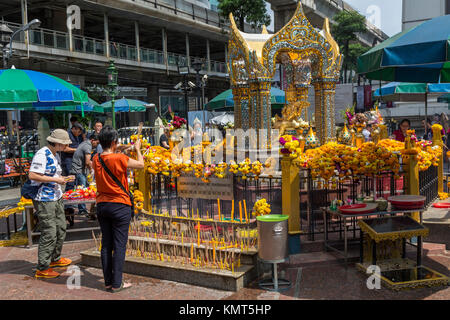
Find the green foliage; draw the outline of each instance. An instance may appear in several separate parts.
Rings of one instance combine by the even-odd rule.
[[[219,11],[222,16],[228,17],[230,13],[232,13],[240,29],[243,30],[245,21],[251,24],[252,28],[258,28],[263,26],[261,25],[269,25],[271,21],[270,15],[267,13],[266,9],[265,0],[219,0],[219,6],[218,4]]]
[[[64,118],[67,117],[65,112],[55,112],[53,113],[41,113],[40,116],[46,118],[49,124],[49,127],[53,129],[67,129],[69,125],[67,124],[69,123],[67,119]]]
[[[361,45],[360,43],[352,43],[349,45],[348,58],[348,66],[350,70],[352,70],[356,71],[357,69],[357,61],[358,57],[370,50],[370,47]]]
[[[355,11],[342,11],[333,17],[335,22],[331,27],[331,31],[332,35],[340,47],[341,52],[344,54],[344,75],[347,76],[347,69],[355,70],[357,55],[355,59],[355,54],[363,51],[363,46],[351,43],[357,41],[357,33],[362,33],[367,32],[365,17]],[[347,82],[346,78],[343,82]]]

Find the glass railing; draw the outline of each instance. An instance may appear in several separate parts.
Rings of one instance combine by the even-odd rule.
[[[30,44],[40,46],[65,50],[69,50],[70,46],[68,33],[61,32],[53,30],[38,28],[29,31]],[[106,56],[106,44],[105,40],[92,38],[78,35],[72,35],[72,39],[73,51],[83,53]],[[110,57],[128,60],[137,61],[138,54],[136,46],[129,45],[113,42],[109,42],[110,52]],[[146,63],[152,63],[161,65],[165,65],[164,53],[157,50],[145,48],[140,48],[140,61]],[[167,57],[169,66],[187,65],[187,56],[168,52]],[[211,72],[227,73],[226,63],[210,60]],[[194,57],[190,57],[192,63],[198,59],[202,60],[204,64],[202,70],[207,73],[208,67],[206,59],[202,59]],[[8,27],[14,31],[20,28],[19,24],[7,22]],[[24,42],[24,34],[20,33],[13,40],[19,42]]]

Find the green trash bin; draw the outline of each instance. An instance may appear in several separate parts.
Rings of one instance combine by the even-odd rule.
[[[259,216],[255,219],[257,220],[258,238],[258,255],[260,259],[269,262],[275,263],[284,261],[289,256],[288,247],[288,220],[289,216],[277,214],[270,214],[268,215]]]

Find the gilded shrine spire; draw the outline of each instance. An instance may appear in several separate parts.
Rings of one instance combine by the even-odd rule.
[[[264,26],[261,34],[251,34],[242,32],[237,28],[232,14],[230,14],[231,28],[231,34],[228,50],[228,66],[235,102],[235,128],[250,129],[270,128],[271,107],[270,102],[270,91],[272,79],[275,74],[277,64],[282,64],[286,73],[286,81],[283,88],[286,93],[286,103],[283,121],[300,117],[301,113],[307,121],[308,90],[312,82],[316,91],[315,112],[315,124],[318,137],[321,143],[335,138],[334,105],[335,84],[338,80],[343,57],[340,53],[338,45],[331,35],[328,18],[324,21],[323,30],[318,31],[310,24],[303,11],[300,1],[296,11],[288,24],[275,34],[271,35]]]

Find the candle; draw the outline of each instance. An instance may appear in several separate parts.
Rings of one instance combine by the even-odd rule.
[[[198,236],[197,239],[197,244],[200,245],[200,225],[198,220],[197,226],[198,230],[197,235]]]
[[[199,219],[199,211],[197,207],[197,219]]]
[[[215,242],[213,242],[213,263],[215,264],[216,251],[215,246]]]
[[[191,245],[191,263],[193,263],[194,259],[194,247],[192,243]]]
[[[218,197],[217,201],[218,205],[218,209],[219,221],[221,221],[221,213],[220,204],[220,200]]]
[[[233,223],[234,219],[234,198],[232,201],[231,217],[231,220]]]
[[[241,224],[242,222],[242,210],[241,201],[239,201],[239,207],[240,219]]]
[[[246,202],[244,198],[243,203],[245,215],[245,222],[248,223],[247,214]]]
[[[184,244],[184,240],[183,239],[184,236],[183,231],[181,236],[182,246]]]

